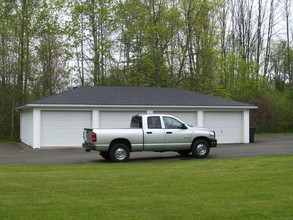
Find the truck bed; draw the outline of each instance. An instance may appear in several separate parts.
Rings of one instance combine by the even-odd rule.
[[[97,128],[89,129],[91,128],[88,128],[84,129],[84,140],[88,145],[92,145],[92,150],[104,151],[108,150],[109,146],[109,145],[112,141],[126,139],[131,143],[131,147],[132,147],[131,151],[143,151],[143,130],[140,128],[115,128],[107,129]],[[92,138],[93,133],[97,134],[96,135],[96,139],[98,143],[98,145],[93,143]],[[101,134],[103,135],[98,135]]]

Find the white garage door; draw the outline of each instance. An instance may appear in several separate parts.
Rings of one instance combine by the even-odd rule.
[[[99,127],[102,128],[129,128],[132,117],[137,114],[144,114],[147,112],[102,112],[101,110],[99,117]]]
[[[160,114],[166,114],[171,115],[175,117],[188,124],[195,126],[197,125],[197,113],[195,112],[174,112],[168,111],[164,112],[160,111],[157,111],[153,113]]]
[[[212,129],[216,131],[216,137],[218,141],[218,143],[241,143],[242,141],[242,112],[204,112],[204,127],[206,127]]]
[[[41,111],[41,147],[68,147],[77,146],[81,147],[83,140],[82,133],[83,135],[83,129],[87,127],[91,127],[91,112],[73,111]]]

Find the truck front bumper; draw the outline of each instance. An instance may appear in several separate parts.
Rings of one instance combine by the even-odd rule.
[[[217,147],[217,140],[215,139],[210,139],[210,147],[212,148]]]

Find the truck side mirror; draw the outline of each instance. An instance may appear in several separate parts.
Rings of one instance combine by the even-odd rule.
[[[185,125],[187,124],[182,124],[182,129],[187,129],[189,128]]]

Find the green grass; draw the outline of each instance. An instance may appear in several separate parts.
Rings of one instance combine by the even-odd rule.
[[[192,160],[171,162],[132,162],[121,164],[106,163],[102,164],[66,165],[0,165],[0,219],[151,219],[279,219],[292,219],[293,215],[293,156],[274,156],[249,158]]]

